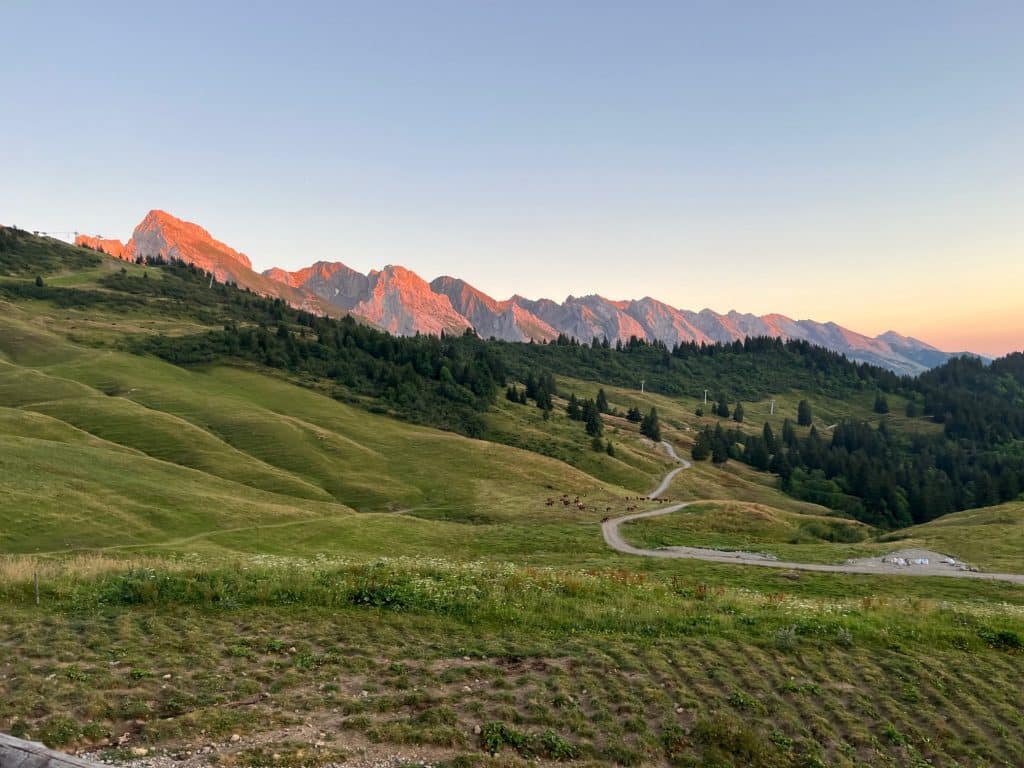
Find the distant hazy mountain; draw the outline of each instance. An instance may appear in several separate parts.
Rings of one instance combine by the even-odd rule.
[[[872,338],[828,322],[796,320],[780,314],[756,315],[731,311],[723,315],[706,308],[698,312],[675,308],[650,297],[627,301],[615,301],[596,295],[566,298],[562,303],[548,299],[530,300],[517,295],[499,301],[459,278],[442,276],[429,283],[405,267],[392,265],[363,274],[339,262],[318,262],[294,273],[276,268],[256,273],[247,257],[212,237],[205,229],[155,209],[139,224],[128,243],[80,235],[79,242],[124,258],[155,255],[182,259],[214,273],[221,281],[231,281],[261,294],[280,297],[291,304],[314,311],[351,314],[399,335],[461,333],[472,327],[481,337],[515,341],[550,341],[562,333],[584,342],[600,339],[627,341],[631,337],[663,341],[670,346],[682,342],[710,343],[738,341],[750,336],[770,336],[804,340],[842,353],[855,360],[876,364],[903,374],[916,374],[940,364],[953,355],[925,343],[892,331]]]

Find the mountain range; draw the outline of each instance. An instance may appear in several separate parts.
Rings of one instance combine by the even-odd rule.
[[[318,262],[296,272],[275,268],[257,273],[248,257],[218,240],[197,224],[183,221],[163,211],[153,210],[140,222],[128,243],[79,234],[75,242],[126,260],[157,256],[189,262],[214,274],[219,281],[231,282],[260,294],[277,297],[296,307],[324,314],[349,314],[398,335],[462,333],[471,328],[482,337],[513,341],[550,341],[562,334],[590,343],[594,338],[626,341],[631,337],[662,341],[667,344],[730,342],[752,336],[769,336],[803,340],[844,354],[851,359],[879,365],[902,374],[916,375],[954,356],[921,341],[890,331],[872,338],[833,323],[792,319],[780,314],[757,315],[732,311],[722,315],[709,309],[694,311],[676,308],[650,297],[620,302],[597,295],[569,296],[561,303],[548,299],[532,300],[516,295],[504,300],[495,299],[458,277],[442,276],[428,282],[406,267],[392,265],[364,274],[339,262]]]

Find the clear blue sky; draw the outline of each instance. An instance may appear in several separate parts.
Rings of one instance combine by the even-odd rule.
[[[427,277],[455,273],[498,297],[600,293],[617,299],[652,295],[677,306],[782,313],[838,322],[872,334],[892,327],[947,347],[1001,353],[1024,343],[1024,2],[665,2],[166,3],[155,11],[145,3],[3,0],[0,222],[36,229],[88,231],[126,239],[147,210],[158,207],[199,223],[265,268],[339,259],[362,270],[398,262]]]

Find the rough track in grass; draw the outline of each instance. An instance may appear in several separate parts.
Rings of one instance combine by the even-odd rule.
[[[602,524],[603,537],[609,546],[622,553],[651,557],[691,559],[713,562],[763,566],[783,569],[854,574],[870,574],[959,577],[1024,583],[1024,574],[989,573],[962,569],[963,566],[943,563],[945,555],[925,550],[904,550],[879,557],[862,558],[835,565],[781,561],[767,554],[739,551],[729,551],[698,547],[682,546],[648,549],[633,546],[624,539],[619,529],[623,523],[673,513],[700,502],[692,501],[606,520]],[[673,446],[667,441],[661,441],[667,452],[680,465],[670,471],[650,494],[651,498],[657,498],[666,491],[676,475],[692,466],[690,462],[678,456]],[[885,559],[899,557],[909,561],[923,558],[929,560],[929,565],[898,565]]]

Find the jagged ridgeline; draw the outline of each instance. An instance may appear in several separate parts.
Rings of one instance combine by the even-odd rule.
[[[564,335],[547,344],[483,341],[473,334],[397,337],[349,317],[325,317],[214,279],[204,270],[178,262],[149,259],[150,270],[116,268],[101,270],[89,288],[42,278],[50,273],[90,271],[102,262],[98,253],[11,229],[0,229],[0,295],[15,300],[46,300],[59,306],[147,313],[183,319],[186,331],[177,335],[125,334],[112,341],[138,354],[153,354],[179,365],[252,364],[364,408],[472,436],[503,440],[503,435],[489,433],[487,414],[499,391],[511,383],[554,374],[636,390],[643,379],[647,390],[663,395],[697,397],[710,385],[721,402],[753,401],[780,393],[798,393],[812,404],[817,396],[839,400],[865,393],[876,397],[876,411],[887,409],[886,395],[907,401],[907,417],[924,415],[943,430],[903,431],[899,424],[852,422],[763,444],[760,436],[729,429],[708,436],[702,448],[719,444],[718,458],[739,460],[776,473],[789,494],[822,503],[878,525],[898,527],[953,511],[1015,498],[1024,484],[1024,356],[1014,354],[988,365],[974,359],[954,359],[918,378],[905,377],[804,342],[759,337],[727,344],[666,344],[641,340],[580,344]]]

